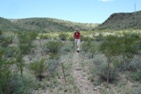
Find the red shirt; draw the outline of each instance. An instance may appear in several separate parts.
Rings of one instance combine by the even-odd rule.
[[[74,35],[75,40],[76,39],[80,39],[80,32],[75,32]]]

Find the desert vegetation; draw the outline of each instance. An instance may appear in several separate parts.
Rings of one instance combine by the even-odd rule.
[[[117,13],[113,14],[103,23],[99,25],[97,24],[79,23],[75,23],[68,21],[61,20],[49,18],[34,18],[16,19],[12,19],[0,18],[0,94],[141,94],[141,58],[140,60],[141,52],[141,44],[140,15],[140,11],[133,13]],[[74,44],[73,31],[76,27],[80,28],[81,32],[81,48],[79,53],[76,52],[76,47]],[[136,21],[135,18],[135,13],[136,15]]]
[[[141,34],[140,30],[134,30],[112,31],[114,32],[108,31],[86,31],[88,32],[82,31],[81,34],[81,49],[80,53],[77,53],[74,45],[73,38],[73,32],[54,32],[42,33],[29,31],[29,32],[23,31],[25,32],[4,32],[2,29],[0,32],[0,94],[42,94],[46,93],[57,94],[81,94],[83,86],[81,88],[76,81],[78,77],[76,77],[75,72],[78,73],[80,71],[84,72],[85,76],[80,79],[85,79],[85,83],[87,80],[91,85],[86,85],[89,91],[90,86],[92,87],[91,91],[97,92],[99,94],[140,94],[141,70],[141,62],[140,58],[141,44]],[[79,61],[74,60],[79,57]],[[77,76],[83,76],[79,74]],[[79,66],[75,64],[79,64]]]

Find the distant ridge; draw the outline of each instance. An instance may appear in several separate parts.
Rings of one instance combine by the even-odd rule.
[[[98,24],[88,23],[80,23],[68,21],[58,19],[48,18],[32,18],[16,19],[7,19],[0,17],[0,28],[1,30],[10,31],[35,31],[42,32],[40,31],[47,32],[58,32],[65,31],[63,32],[68,31],[72,31],[76,28],[80,28],[80,29],[85,31],[94,29]]]
[[[141,11],[136,11],[138,12],[124,13],[115,13],[111,15],[108,19],[97,27],[97,29],[103,30],[104,29],[112,29],[116,30],[129,29],[141,29]]]

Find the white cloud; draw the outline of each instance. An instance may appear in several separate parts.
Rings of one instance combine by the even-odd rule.
[[[106,2],[113,1],[115,0],[101,0],[99,1]]]

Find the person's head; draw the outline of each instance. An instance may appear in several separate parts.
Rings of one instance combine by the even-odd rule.
[[[76,28],[75,31],[78,32],[80,31],[79,28]]]

